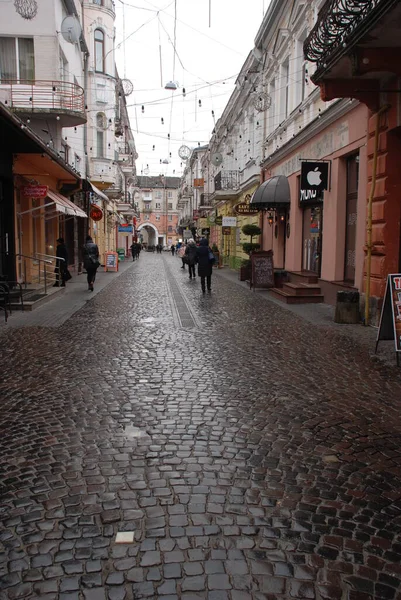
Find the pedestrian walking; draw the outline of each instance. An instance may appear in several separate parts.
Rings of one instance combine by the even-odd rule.
[[[209,292],[211,291],[211,279],[214,260],[215,260],[212,252],[208,244],[208,240],[206,238],[202,238],[200,241],[199,247],[196,247],[196,250],[198,262],[198,274],[201,279],[201,285],[203,294],[206,292],[206,285]]]
[[[181,268],[185,270],[186,259],[185,254],[185,247],[186,246],[182,245],[181,246],[177,251],[177,256],[182,259],[182,264]]]
[[[175,252],[175,246],[173,243],[170,248],[172,256],[174,256]]]
[[[137,243],[133,242],[130,247],[131,250],[132,260],[135,261],[137,255],[137,251],[136,244]]]
[[[69,274],[68,269],[68,252],[63,238],[57,238],[56,259],[56,265],[54,271],[56,275],[56,281],[52,287],[65,287],[65,283],[68,278],[67,273]]]
[[[196,279],[195,266],[198,261],[197,248],[194,239],[190,238],[188,241],[187,245],[185,249],[185,255],[189,269],[189,279]]]
[[[84,266],[87,273],[88,291],[94,291],[94,283],[96,278],[96,274],[97,270],[100,265],[99,258],[99,250],[97,244],[94,243],[90,235],[86,236],[86,242],[83,248],[83,258]]]

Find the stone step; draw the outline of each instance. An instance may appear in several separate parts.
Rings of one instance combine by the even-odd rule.
[[[309,271],[293,272],[289,271],[288,273],[291,283],[318,284],[318,276],[316,273]]]
[[[273,288],[269,290],[270,294],[277,299],[287,304],[299,304],[320,303],[324,303],[324,296],[320,294],[318,295],[309,295],[305,296],[293,294],[286,292],[281,288]]]
[[[47,293],[45,295],[44,290],[33,290],[28,294],[23,294],[23,304],[19,301],[11,301],[11,310],[13,311],[22,310],[27,311],[31,311],[46,303],[50,300],[54,299],[56,294],[64,294],[66,287],[51,287],[47,289]]]
[[[283,290],[288,293],[293,295],[302,296],[317,295],[321,295],[321,290],[320,286],[312,284],[297,284],[289,282],[283,284]]]

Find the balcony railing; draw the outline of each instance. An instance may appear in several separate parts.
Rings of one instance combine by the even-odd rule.
[[[143,207],[141,212],[145,213],[149,213],[153,212],[153,211],[152,207],[148,206],[150,207]]]
[[[319,13],[317,22],[304,44],[304,54],[306,59],[310,61],[318,63],[318,68],[325,67],[328,60],[340,49],[345,48],[351,43],[355,43],[357,39],[356,33],[358,28],[362,26],[365,20],[376,12],[380,15],[380,11],[386,4],[394,3],[394,0],[328,0]]]
[[[208,208],[212,206],[213,204],[211,198],[211,194],[209,193],[201,193],[200,197],[200,201],[199,208]]]
[[[115,13],[115,4],[114,0],[90,0],[89,4],[93,4],[107,9],[113,11],[111,12]]]
[[[7,80],[0,82],[0,90],[6,91],[9,95],[11,108],[18,111],[26,113],[40,112],[43,113],[79,113],[83,122],[86,122],[85,110],[84,89],[77,84],[63,81],[27,80]]]
[[[239,185],[239,171],[221,171],[215,176],[214,181],[215,187],[215,191],[232,190],[238,189]]]

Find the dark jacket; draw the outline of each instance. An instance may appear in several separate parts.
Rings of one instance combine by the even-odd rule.
[[[185,256],[187,257],[189,266],[190,265],[195,265],[197,262],[197,248],[195,244],[188,244],[186,247],[185,252]]]
[[[198,274],[200,277],[204,277],[208,276],[212,274],[213,265],[209,259],[209,253],[210,249],[206,239],[200,241],[200,246],[196,248],[198,261]]]
[[[83,248],[83,260],[85,269],[91,268],[89,269],[97,268],[96,263],[99,258],[99,250],[97,245],[93,242],[87,242]]]
[[[56,250],[56,257],[64,259],[65,260],[56,261],[56,269],[58,268],[61,272],[68,268],[68,253],[67,248],[65,244],[58,244]]]

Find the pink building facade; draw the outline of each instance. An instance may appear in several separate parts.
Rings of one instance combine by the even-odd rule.
[[[290,187],[290,201],[286,210],[279,213],[263,213],[262,222],[263,236],[263,250],[274,249],[274,268],[297,273],[309,273],[317,275],[324,301],[334,305],[337,291],[344,289],[362,290],[364,267],[364,250],[366,230],[367,164],[367,119],[368,111],[365,105],[345,100],[332,104],[323,119],[316,119],[300,134],[269,157],[262,166],[263,181],[280,174],[286,176]],[[301,160],[329,161],[329,189],[325,191],[322,200],[303,201],[300,197]]]

